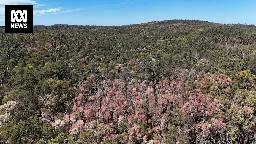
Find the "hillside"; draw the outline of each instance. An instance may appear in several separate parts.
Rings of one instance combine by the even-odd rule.
[[[31,143],[111,143],[146,143],[154,141],[156,143],[236,143],[256,143],[256,36],[256,26],[236,24],[220,24],[203,21],[191,20],[168,20],[121,26],[76,26],[72,25],[34,26],[34,34],[4,34],[4,27],[0,27],[0,97],[1,101],[0,130],[0,140],[4,142],[24,144]]]

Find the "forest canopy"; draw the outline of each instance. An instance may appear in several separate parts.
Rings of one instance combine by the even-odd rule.
[[[188,20],[167,20],[133,25],[117,26],[80,26],[70,25],[34,26],[34,34],[4,34],[4,27],[0,27],[0,142],[5,143],[22,144],[35,143],[39,144],[48,143],[133,143],[229,143],[256,143],[256,27],[252,25],[210,23],[206,21]]]

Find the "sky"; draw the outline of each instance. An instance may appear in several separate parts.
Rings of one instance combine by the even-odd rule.
[[[0,0],[0,26],[4,26],[4,5],[13,4],[21,5],[22,4],[34,4],[34,25],[47,25],[60,24],[83,25],[102,25],[106,26],[119,25],[138,24],[152,21],[156,21],[178,19],[201,20],[219,23],[234,24],[234,23],[247,24],[252,24],[256,25],[256,0]]]

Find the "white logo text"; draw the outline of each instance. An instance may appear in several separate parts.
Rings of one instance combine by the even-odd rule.
[[[27,28],[27,10],[12,10],[11,13],[11,28]]]

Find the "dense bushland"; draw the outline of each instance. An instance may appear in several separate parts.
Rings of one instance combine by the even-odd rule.
[[[200,21],[173,20],[141,24],[115,27],[95,26],[35,26],[35,34],[4,34],[4,29],[0,28],[0,115],[0,139],[2,143],[115,143],[236,143],[256,143],[256,137],[256,108],[256,42],[256,27],[249,25],[224,25]]]

